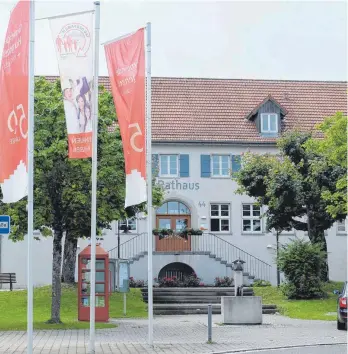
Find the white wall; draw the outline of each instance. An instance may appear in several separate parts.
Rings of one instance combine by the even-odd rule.
[[[0,259],[1,265],[1,272],[4,273],[8,272],[11,273],[16,273],[17,282],[14,286],[14,288],[26,288],[27,282],[27,240],[26,238],[22,241],[14,243],[6,237],[2,237],[2,250]],[[47,238],[43,238],[39,241],[34,240],[33,247],[33,282],[34,286],[41,286],[49,284],[52,282],[52,237]],[[2,288],[9,288],[9,285],[4,284]]]

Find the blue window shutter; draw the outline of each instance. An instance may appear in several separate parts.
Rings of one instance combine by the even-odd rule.
[[[201,155],[201,177],[206,178],[210,178],[211,174],[211,170],[210,155]]]
[[[232,176],[234,176],[236,172],[238,172],[241,168],[241,155],[232,155]]]
[[[180,177],[189,177],[189,155],[187,154],[181,154],[179,155],[180,163]]]
[[[152,154],[152,177],[158,177],[159,173],[159,155],[157,154]]]

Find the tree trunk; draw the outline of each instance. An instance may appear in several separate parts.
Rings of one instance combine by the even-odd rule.
[[[74,284],[75,282],[75,270],[76,262],[77,242],[78,242],[77,238],[73,237],[72,238],[68,231],[66,234],[64,249],[64,252],[62,272],[62,282],[70,284]]]
[[[308,236],[311,242],[311,243],[316,244],[320,243],[321,247],[321,249],[325,254],[325,264],[321,270],[321,280],[325,282],[329,282],[329,274],[328,261],[327,244],[324,231],[315,229],[315,222],[312,218],[308,217]]]
[[[62,242],[63,234],[62,230],[55,230],[53,240],[53,252],[52,275],[52,296],[51,315],[51,319],[47,322],[55,324],[61,323],[60,317],[61,297],[61,276],[62,254]]]
[[[313,230],[312,233],[311,243],[320,243],[321,245],[321,249],[325,254],[325,263],[322,269],[321,270],[321,279],[324,283],[329,281],[329,274],[328,261],[327,244],[325,236],[324,231],[321,231]]]

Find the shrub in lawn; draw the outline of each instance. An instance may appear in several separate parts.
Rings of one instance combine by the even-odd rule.
[[[254,281],[252,286],[255,287],[267,287],[272,285],[269,281],[261,280],[258,280]]]
[[[284,273],[286,281],[281,287],[284,294],[286,296],[290,299],[308,299],[322,297],[324,296],[323,285],[321,278],[321,269],[323,269],[325,264],[325,255],[321,248],[321,244],[312,244],[311,242],[301,239],[295,239],[280,248],[277,259],[278,269]]]
[[[231,287],[233,284],[233,279],[227,276],[223,277],[216,277],[214,281],[214,286],[217,287]]]

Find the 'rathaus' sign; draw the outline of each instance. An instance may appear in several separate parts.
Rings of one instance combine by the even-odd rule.
[[[189,190],[196,191],[200,189],[200,184],[197,182],[181,182],[178,180],[165,180],[167,181],[162,180],[158,180],[158,185],[159,185],[165,189],[168,190]]]

